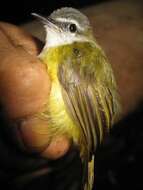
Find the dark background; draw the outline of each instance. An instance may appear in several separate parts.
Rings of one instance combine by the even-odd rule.
[[[35,12],[48,15],[49,14],[55,9],[65,6],[71,6],[76,8],[80,8],[88,5],[100,3],[106,0],[65,0],[67,1],[61,0],[30,0],[20,1],[20,0],[16,2],[17,1],[11,1],[5,0],[7,1],[2,0],[1,2],[0,9],[0,20],[10,22],[16,24],[27,21],[31,18],[31,15],[29,15],[33,12]]]
[[[110,138],[108,138],[104,144],[97,149],[96,156],[96,163],[95,167],[96,183],[97,190],[105,189],[114,189],[119,190],[126,189],[143,190],[143,166],[142,168],[143,157],[143,105],[140,105],[134,112],[130,114],[124,119],[115,126],[111,132]],[[0,20],[10,22],[15,24],[19,24],[27,21],[32,19],[31,12],[35,12],[48,15],[55,9],[65,6],[71,6],[77,8],[81,8],[88,5],[94,4],[98,4],[103,2],[103,0],[69,0],[65,1],[57,0],[46,1],[42,0],[36,1],[22,1],[16,2],[7,0],[7,2],[1,1],[0,12]],[[18,153],[19,158],[12,148],[7,151],[4,145],[0,142],[1,149],[3,150],[0,157],[0,183],[4,185],[6,190],[7,187],[12,188],[11,183],[8,187],[7,180],[12,178],[19,175],[19,174],[28,169],[31,170],[37,167],[37,160],[30,159],[23,155]],[[58,179],[55,180],[52,185],[54,185],[60,189],[59,180],[66,184],[64,180],[66,175],[65,172],[67,170],[76,177],[78,175],[77,171],[72,170],[77,167],[79,161],[74,161],[75,166],[71,167],[70,163],[75,159],[71,160],[69,164],[59,171],[60,174]],[[31,181],[33,182],[27,186],[23,188],[14,186],[15,189],[22,189],[26,190],[31,189],[38,190],[47,185],[50,178],[46,176],[42,176],[41,178]],[[45,160],[38,160],[39,165],[45,165]],[[28,159],[28,163],[24,161]],[[32,169],[30,167],[32,161]],[[4,160],[7,165],[4,165]],[[53,187],[52,189],[57,189]],[[6,150],[6,154],[4,151]],[[64,188],[61,190],[65,190]]]

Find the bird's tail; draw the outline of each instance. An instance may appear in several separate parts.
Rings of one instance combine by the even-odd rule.
[[[85,186],[84,185],[84,190],[92,190],[93,189],[94,179],[94,155],[93,155],[91,160],[92,161],[88,162],[87,171],[88,169],[87,173],[88,177],[87,175],[87,180]]]

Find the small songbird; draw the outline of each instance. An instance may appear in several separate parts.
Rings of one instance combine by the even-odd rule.
[[[90,190],[93,188],[94,174],[94,155],[97,145],[101,143],[102,140],[109,131],[110,128],[120,115],[120,108],[119,97],[113,72],[111,67],[105,54],[94,38],[93,32],[91,26],[87,17],[79,11],[73,8],[64,7],[55,11],[47,18],[34,13],[32,14],[38,18],[43,22],[46,32],[46,40],[45,45],[39,57],[46,66],[48,75],[50,76],[52,84],[50,96],[47,103],[46,111],[41,113],[41,117],[47,118],[49,125],[49,133],[51,137],[63,134],[70,138],[79,149],[83,168],[83,172],[82,181],[84,190]]]

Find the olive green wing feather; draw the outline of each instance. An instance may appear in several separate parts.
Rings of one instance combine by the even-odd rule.
[[[120,108],[119,104],[119,100],[117,92],[116,85],[113,78],[113,74],[111,68],[106,70],[108,70],[111,72],[110,74],[106,73],[107,77],[111,77],[107,79],[109,81],[97,79],[95,77],[91,77],[89,72],[84,77],[80,75],[80,72],[76,71],[72,66],[72,64],[66,63],[60,65],[58,75],[62,90],[63,97],[67,110],[75,123],[80,127],[84,137],[88,150],[87,150],[89,154],[94,153],[97,143],[100,143],[101,141],[109,130],[112,125],[117,117],[118,117]],[[95,65],[96,68],[96,62]]]

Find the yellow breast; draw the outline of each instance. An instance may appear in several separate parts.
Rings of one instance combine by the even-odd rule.
[[[69,115],[66,109],[62,95],[61,88],[60,84],[59,84],[58,80],[54,81],[53,80],[52,86],[51,93],[49,98],[48,105],[47,109],[48,111],[49,127],[53,135],[65,134],[71,138],[76,142],[78,141],[79,137],[79,131],[77,127],[72,120]]]
[[[58,79],[57,74],[59,60],[61,59],[61,54],[59,50],[59,48],[52,48],[47,51],[46,50],[41,54],[40,59],[41,59],[43,63],[45,63],[47,67],[47,71],[51,78],[52,84],[52,86],[50,95],[47,106],[47,110],[45,114],[46,117],[48,117],[49,127],[52,133],[52,135],[65,134],[73,138],[74,141],[78,141],[79,137],[79,133],[80,133],[78,128],[72,120],[68,113],[63,99],[62,94],[61,86]]]

